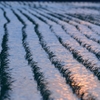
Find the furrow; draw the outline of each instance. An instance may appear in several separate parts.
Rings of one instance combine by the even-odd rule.
[[[97,42],[100,43],[99,35],[100,35],[99,32],[100,30],[99,30],[99,27],[88,22],[85,22],[86,21],[81,20],[71,16],[71,15],[67,14],[66,15],[64,14],[64,15],[60,14],[58,12],[55,12],[56,13],[56,17],[60,18],[62,20],[69,23],[69,24],[74,25],[75,27],[80,27],[82,29],[82,28],[86,28],[84,30],[86,29],[86,30],[88,30],[89,32],[88,32],[89,34],[85,34],[86,32],[82,31],[82,33],[84,33],[84,35],[89,39],[90,39]],[[43,8],[39,10],[43,10],[45,12],[50,14],[48,9]],[[52,11],[50,11],[52,13]],[[52,16],[53,14],[51,14]],[[91,34],[91,33],[93,33]],[[62,18],[61,18],[62,17]],[[90,34],[90,35],[89,34]]]
[[[10,24],[8,26],[9,38],[9,42],[8,42],[10,50],[9,51],[9,65],[11,70],[10,74],[11,72],[11,77],[13,78],[13,82],[11,87],[12,91],[10,93],[10,100],[33,100],[33,97],[35,100],[39,100],[41,99],[41,95],[40,94],[37,90],[37,85],[35,81],[34,80],[32,71],[28,64],[25,60],[24,55],[25,57],[25,51],[22,44],[22,36],[21,34],[22,30],[22,26],[21,22],[19,22],[15,15],[14,15],[10,9],[5,9],[7,13],[8,18],[11,20]]]
[[[92,30],[95,34],[100,35],[100,31],[99,33],[100,29],[99,26],[93,24],[85,21],[72,16],[73,15],[65,14],[65,17],[69,17],[74,21],[82,25],[87,26],[90,30],[91,28],[91,32]]]
[[[96,25],[77,18],[72,15],[71,15],[63,11],[65,13],[62,15],[62,13],[61,14],[55,11],[56,14],[57,16],[58,14],[60,15],[63,16],[63,19],[65,19],[65,22],[67,20],[70,19],[70,22],[72,20],[72,21],[75,21],[76,23],[79,23],[81,25],[87,26],[91,31],[93,31],[95,34],[100,35],[100,29],[99,26]],[[48,10],[51,12],[54,12],[54,10],[53,9],[51,10],[51,9],[47,9],[42,7],[42,9],[39,10],[44,10],[46,13],[49,13]],[[66,18],[66,19],[65,18]]]
[[[84,35],[79,33],[76,28],[71,26],[68,24],[67,23],[65,28],[65,26],[63,27],[68,34],[70,34],[70,36],[74,38],[80,45],[84,47],[90,52],[94,53],[99,60],[100,60],[100,47],[98,43],[97,45],[97,43],[92,41],[92,40],[87,39]],[[73,30],[70,30],[71,27]],[[68,25],[70,26],[67,26]]]
[[[74,26],[83,34],[89,39],[94,41],[100,44],[100,39],[99,35],[94,32],[92,32],[94,31],[90,29],[92,28],[88,28],[90,27],[85,25],[86,26],[82,25],[80,25],[82,24],[78,22],[77,24],[77,22],[72,19],[74,18],[70,18],[68,15],[67,17],[63,15],[59,14],[55,15],[60,18],[62,20],[69,23],[70,24]]]
[[[13,12],[21,22],[23,24],[22,31],[22,40],[23,46],[26,52],[26,56],[25,54],[26,58],[26,61],[27,59],[28,63],[31,67],[34,74],[34,78],[36,81],[39,89],[41,93],[41,95],[42,95],[44,100],[51,100],[54,98],[51,98],[51,92],[48,88],[48,86],[47,88],[48,83],[45,79],[44,77],[44,73],[42,72],[41,71],[39,66],[38,68],[38,62],[35,62],[32,57],[31,51],[28,45],[29,45],[27,41],[26,42],[27,36],[27,35],[25,31],[27,26],[20,16],[13,11]]]
[[[92,18],[92,14],[91,16],[87,16],[90,17],[86,19],[86,15],[84,14],[85,15],[77,14],[72,14],[74,15],[70,14],[72,16],[82,20],[86,21],[95,25],[100,26],[99,22],[98,22],[93,19]],[[91,21],[91,19],[92,19],[92,20]]]
[[[94,32],[88,28],[84,26],[78,24],[78,26],[76,25],[78,30],[87,37],[87,38],[92,40],[98,43],[99,45],[100,43],[100,36],[96,34],[94,34]],[[76,24],[76,23],[75,22],[75,24]]]
[[[71,35],[66,34],[63,30],[60,25],[56,25],[58,24],[51,22],[53,21],[49,21],[51,20],[42,16],[44,15],[42,15],[39,17],[43,19],[45,20],[48,25],[49,23],[49,27],[50,26],[53,33],[55,33],[60,43],[71,52],[73,56],[78,62],[83,64],[86,68],[90,69],[94,74],[95,75],[99,78],[97,79],[100,79],[100,66],[99,68],[100,64],[100,60],[99,62],[98,60],[95,56],[95,55],[89,52],[84,48],[81,47],[74,39],[69,36]],[[40,16],[38,14],[38,12],[34,13],[36,12],[33,13],[37,15],[39,16],[36,16],[36,17]]]
[[[3,5],[4,8],[8,8],[7,7],[4,2],[2,2],[0,3],[2,7]]]
[[[22,15],[19,13],[17,11],[18,15],[20,14],[20,15],[24,21],[25,22],[27,26],[26,25],[26,29],[24,33],[28,32],[26,33],[29,33],[25,35],[27,35],[26,37],[26,41],[28,41],[30,49],[30,53],[31,51],[32,53],[31,57],[36,61],[38,66],[39,66],[40,70],[43,74],[44,75],[44,79],[46,79],[48,83],[47,85],[49,90],[50,90],[52,94],[51,93],[51,97],[55,100],[59,100],[61,99],[65,100],[63,99],[69,100],[74,99],[72,100],[77,100],[79,99],[75,97],[72,92],[69,86],[67,86],[65,81],[61,76],[58,71],[58,69],[57,71],[53,65],[52,65],[43,49],[41,47],[39,43],[39,40],[34,30],[35,26],[34,23],[32,26],[32,22],[28,21],[28,19],[25,19],[27,18],[23,16],[23,18]],[[45,99],[45,96],[44,99],[45,100],[46,100],[50,99],[48,98]],[[46,94],[46,91],[44,91],[44,94]],[[27,31],[30,30],[32,31]],[[42,92],[41,94],[43,95]],[[34,42],[34,46],[33,44]],[[29,63],[31,63],[30,61]],[[46,66],[45,64],[46,62]]]
[[[6,19],[4,18],[4,14],[2,10],[0,8],[0,19],[2,19],[0,25],[0,32],[1,30],[0,37],[0,95],[1,93],[1,81],[2,77],[1,79],[2,74],[1,69],[2,71],[1,66],[1,55],[2,47],[3,39],[5,31],[4,27],[6,22]]]
[[[8,26],[8,25],[10,22],[9,18],[7,16],[6,11],[2,8],[1,8],[3,12],[4,17],[6,20],[5,24],[4,25],[4,33],[1,45],[2,47],[2,49],[0,55],[0,71],[1,69],[0,74],[0,86],[1,84],[0,89],[0,100],[8,99],[9,100],[10,99],[10,95],[9,94],[11,90],[11,86],[12,82],[11,79],[12,79],[10,74],[9,61],[9,47],[8,43],[9,39]]]
[[[10,8],[11,8],[11,5],[8,4],[6,0],[5,5]],[[10,2],[9,1],[9,3],[10,3]]]
[[[4,31],[4,25],[6,22],[6,18],[5,20],[3,12],[0,8],[0,20],[1,18],[0,25],[0,54],[2,49],[1,43],[2,45],[2,40],[5,32]]]
[[[92,28],[88,25],[84,25],[80,24],[82,23],[82,21],[77,23],[78,22],[76,22],[71,18],[72,19],[68,22],[71,24],[75,26],[76,26],[77,29],[89,39],[90,39],[100,44],[100,38],[99,35],[100,37],[99,33],[98,35],[97,32],[93,31],[93,29],[90,29]]]
[[[62,47],[62,46],[58,41],[57,39],[51,31],[50,33],[50,27],[44,23],[34,16],[33,16],[29,13],[26,11],[23,12],[25,13],[21,13],[25,16],[34,24],[35,24],[35,31],[37,34],[41,45],[47,54],[48,54],[49,58],[51,61],[60,72],[66,79],[67,84],[69,84],[69,85],[75,94],[83,100],[87,100],[92,99],[92,100],[96,99],[99,100],[99,88],[98,90],[99,83],[96,77],[94,77],[90,71],[86,70],[86,68],[78,63],[73,58],[71,54],[69,53],[71,52],[66,51],[66,49]],[[91,84],[92,81],[95,85],[90,86]],[[97,89],[97,91],[93,91],[95,90]],[[48,35],[47,33],[48,31]],[[91,80],[90,78],[91,76]],[[87,80],[89,81],[86,81]]]
[[[63,12],[68,14],[70,14],[76,17],[86,21],[91,22],[91,23],[99,25],[99,23],[98,23],[100,20],[99,20],[100,18],[98,17],[99,16],[99,12],[97,10],[89,9],[86,8],[84,9],[84,7],[80,7],[77,5],[77,6],[73,6],[73,5],[68,6],[65,10],[63,6],[63,9],[59,7],[59,8],[56,8],[57,12]],[[55,9],[55,7],[53,6],[51,7],[51,9],[50,9],[50,6],[48,6],[48,9],[50,9],[52,11],[55,12],[55,11],[52,10]],[[69,10],[69,8],[71,9]],[[82,12],[84,12],[82,13]],[[67,10],[68,10],[68,11]],[[84,14],[83,13],[84,13]]]
[[[63,29],[73,38],[82,46],[84,47],[89,51],[95,54],[98,59],[100,59],[100,47],[98,43],[94,42],[93,41],[88,39],[82,34],[73,26],[65,22],[58,19],[51,15],[51,17],[50,15],[51,19],[55,21],[62,26],[63,26]],[[72,31],[72,29],[73,29],[73,30]]]

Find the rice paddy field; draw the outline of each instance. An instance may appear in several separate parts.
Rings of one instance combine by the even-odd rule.
[[[67,2],[0,2],[0,100],[100,100],[100,3],[85,3],[71,2],[73,3]]]

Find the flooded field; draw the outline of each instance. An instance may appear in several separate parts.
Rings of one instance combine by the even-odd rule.
[[[52,2],[0,2],[0,70],[1,68],[0,75],[0,100],[100,100],[100,3],[72,3],[64,2],[60,3]]]

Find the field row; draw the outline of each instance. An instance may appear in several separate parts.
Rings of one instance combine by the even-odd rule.
[[[82,19],[74,15],[73,10],[65,11],[71,8],[76,11],[76,6],[72,3],[67,3],[67,8],[65,3],[54,3],[24,2],[0,2],[0,17],[1,21],[0,26],[0,66],[1,70],[0,75],[0,100],[7,100],[5,99],[14,100],[33,100],[33,98],[36,100],[99,100],[100,96],[99,94],[100,92],[100,32],[99,34],[100,29],[98,24],[87,20]],[[98,12],[98,10],[94,11],[93,9],[94,14]],[[84,10],[84,8],[77,6],[78,7]],[[89,8],[85,8],[88,10],[92,10]],[[77,14],[80,14],[79,10]]]

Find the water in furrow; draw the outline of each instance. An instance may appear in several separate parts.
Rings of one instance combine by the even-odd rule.
[[[17,13],[26,24],[27,25],[25,31],[27,34],[27,38],[26,40],[29,44],[30,50],[32,54],[32,56],[31,56],[36,63],[37,61],[37,65],[39,66],[41,72],[43,73],[44,77],[48,83],[47,85],[49,90],[50,90],[52,94],[51,93],[51,97],[55,100],[69,100],[73,99],[74,100],[78,100],[78,98],[74,95],[73,94],[69,86],[65,84],[67,83],[65,82],[64,78],[62,78],[58,71],[59,70],[56,70],[54,66],[51,63],[47,56],[47,55],[39,43],[39,41],[38,37],[35,32],[34,30],[35,26],[32,22],[29,21],[26,17],[22,16],[22,14],[16,11]],[[32,31],[29,31],[30,30]]]
[[[7,13],[7,15],[11,22],[10,23],[8,26],[9,38],[9,43],[8,41],[9,49],[10,49],[9,52],[9,63],[10,69],[12,69],[10,74],[14,81],[13,80],[12,87],[11,85],[12,90],[10,94],[11,99],[9,100],[33,100],[33,97],[36,100],[40,100],[41,98],[40,94],[37,90],[37,85],[35,81],[34,80],[31,68],[29,67],[27,62],[25,60],[25,50],[23,49],[22,42],[22,37],[21,33],[22,29],[22,25],[18,20],[14,14],[12,13],[10,9],[5,9]]]
[[[75,93],[83,100],[87,100],[91,99],[94,100],[95,97],[98,100],[99,100],[100,96],[99,98],[99,92],[100,90],[98,89],[99,85],[99,82],[96,77],[94,77],[92,73],[90,71],[86,70],[86,68],[80,64],[75,61],[77,60],[74,60],[71,54],[64,48],[62,46],[58,41],[56,37],[54,36],[53,32],[50,31],[50,27],[44,23],[34,16],[33,16],[29,13],[26,11],[24,11],[23,15],[24,15],[32,22],[36,25],[35,27],[35,31],[37,34],[41,45],[48,55],[50,60],[51,60],[51,61],[60,72],[66,79],[66,81],[70,86],[74,93]],[[91,82],[95,84],[96,85],[91,84]]]

